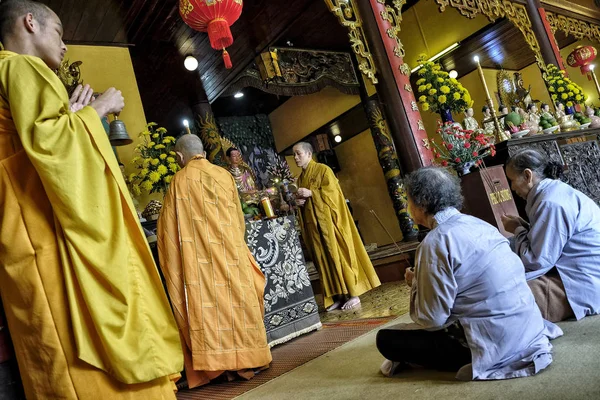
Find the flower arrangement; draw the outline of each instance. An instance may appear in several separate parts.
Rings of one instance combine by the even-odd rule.
[[[565,76],[565,70],[559,70],[554,64],[547,64],[547,72],[545,75],[545,80],[553,101],[562,103],[567,107],[572,107],[576,104],[582,104],[587,100],[587,96],[583,92],[582,87],[578,85]]]
[[[462,129],[458,124],[447,123],[445,124],[438,122],[438,128],[437,133],[441,136],[442,140],[441,144],[436,143],[434,139],[428,139],[425,145],[427,148],[432,150],[436,159],[436,163],[444,167],[451,167],[459,171],[467,164],[470,166],[475,165],[480,165],[483,159],[489,155],[495,156],[496,152],[495,147],[490,141],[489,137],[485,135],[483,131],[471,131]]]
[[[446,110],[456,113],[464,111],[472,106],[473,102],[469,92],[458,80],[449,77],[448,73],[442,70],[440,64],[425,60],[426,55],[421,55],[418,60],[421,67],[418,72],[419,78],[416,83],[418,86],[417,91],[419,95],[418,100],[423,111],[431,111],[440,113]]]
[[[142,143],[138,144],[135,149],[136,156],[130,161],[138,170],[129,176],[129,181],[131,185],[132,195],[139,196],[142,192],[149,193],[160,192],[165,193],[175,173],[180,169],[176,161],[176,154],[173,150],[175,142],[175,138],[167,135],[167,130],[162,127],[157,127],[157,124],[152,122],[147,125],[145,130],[138,135],[142,139]]]
[[[276,157],[274,161],[270,162],[267,166],[267,172],[269,175],[271,183],[276,185],[280,183],[285,181],[289,182],[293,182],[294,178],[291,172],[288,164],[285,160],[280,157]]]

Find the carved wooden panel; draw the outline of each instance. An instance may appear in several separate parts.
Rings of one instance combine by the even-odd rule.
[[[523,150],[528,149],[532,149],[536,150],[541,153],[548,156],[551,160],[559,162],[565,166],[565,161],[564,161],[559,148],[557,142],[553,140],[549,141],[538,142],[532,143],[527,143],[516,145],[509,145],[508,152],[510,157]]]
[[[568,168],[562,180],[591,198],[600,205],[600,148],[597,140],[590,140],[588,141],[561,145],[560,147],[563,157]]]

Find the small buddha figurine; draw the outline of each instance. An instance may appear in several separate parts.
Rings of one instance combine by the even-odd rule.
[[[562,118],[564,118],[566,115],[564,108],[564,105],[561,103],[557,103],[556,106],[556,119],[559,120]]]
[[[483,116],[482,125],[484,129],[486,135],[493,135],[495,131],[494,121],[492,120],[492,116],[491,109],[487,106],[483,106],[482,110]]]
[[[505,117],[508,113],[508,109],[506,106],[501,104],[499,107],[499,116],[498,116],[500,123],[501,127],[505,125]]]
[[[527,109],[528,121],[529,121],[538,125],[539,125],[540,121],[540,116],[537,111],[537,107],[534,103],[530,103],[527,107]]]
[[[465,130],[474,131],[478,130],[479,129],[479,125],[477,121],[474,117],[474,112],[473,108],[469,108],[464,112],[465,118],[463,121],[463,126]]]
[[[600,117],[599,117],[595,115],[595,111],[592,107],[588,106],[586,106],[586,111],[585,113],[587,117],[591,120],[590,128],[596,128],[600,127]]]
[[[248,204],[258,204],[259,201],[258,196],[258,190],[253,172],[243,163],[241,152],[236,148],[233,147],[227,150],[226,155],[228,159],[229,165],[228,169],[234,178],[240,196],[243,201]]]
[[[547,118],[545,119],[550,119],[550,118],[554,119],[554,116],[551,114],[549,105],[545,103],[542,103],[541,108],[541,115],[542,115]]]

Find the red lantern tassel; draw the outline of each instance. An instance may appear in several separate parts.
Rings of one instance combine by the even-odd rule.
[[[231,69],[232,67],[232,62],[230,57],[229,54],[226,49],[223,49],[223,59],[225,66],[227,69]]]

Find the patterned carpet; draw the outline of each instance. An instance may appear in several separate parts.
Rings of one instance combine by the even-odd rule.
[[[308,334],[272,349],[273,361],[269,370],[261,372],[249,381],[237,381],[212,384],[190,390],[180,390],[176,397],[180,400],[197,400],[201,399],[212,400],[220,400],[231,399],[268,382],[360,336],[390,321],[393,317],[356,320],[324,323],[323,328],[319,331]]]
[[[315,297],[320,308],[320,318],[322,323],[337,321],[344,321],[360,319],[401,316],[409,312],[410,290],[404,281],[384,283],[379,287],[366,293],[360,297],[361,301],[361,308],[347,311],[338,310],[330,312],[326,312],[323,308],[322,294],[316,295]]]

